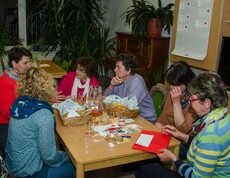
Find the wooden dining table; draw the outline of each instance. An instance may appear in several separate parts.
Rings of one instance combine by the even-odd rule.
[[[63,78],[61,77],[67,74],[67,72],[59,66],[57,65],[53,62],[49,60],[39,60],[39,64],[41,68],[42,68],[54,78],[56,79]]]
[[[84,178],[87,171],[96,170],[109,167],[140,161],[155,158],[156,154],[146,152],[132,149],[132,146],[137,139],[141,132],[128,133],[131,137],[129,142],[117,144],[115,148],[109,148],[108,143],[103,136],[101,136],[97,133],[90,138],[85,137],[85,125],[73,126],[64,126],[60,117],[56,109],[55,111],[56,125],[56,132],[57,138],[62,145],[72,161],[76,168],[76,178]],[[132,124],[136,124],[142,127],[143,129],[148,130],[160,132],[160,130],[154,125],[143,118],[138,116]],[[172,137],[169,144],[169,149],[177,156],[179,155],[179,151],[180,141]]]

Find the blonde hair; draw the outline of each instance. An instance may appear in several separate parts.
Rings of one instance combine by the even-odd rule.
[[[54,101],[56,97],[56,83],[54,79],[47,73],[42,69],[40,68],[32,67],[28,69],[20,78],[18,82],[18,86],[17,91],[18,96],[24,96],[35,97],[42,101],[48,101],[46,102]]]

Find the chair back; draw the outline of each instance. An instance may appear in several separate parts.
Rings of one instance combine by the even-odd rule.
[[[153,100],[154,106],[156,111],[157,117],[157,119],[160,115],[163,109],[166,98],[168,93],[170,89],[170,87],[166,85],[161,83],[158,83],[152,87],[150,91],[150,95]]]

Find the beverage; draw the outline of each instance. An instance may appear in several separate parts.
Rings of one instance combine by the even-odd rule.
[[[90,138],[88,137],[91,137],[93,135],[93,131],[91,130],[87,130],[85,131],[86,137]]]
[[[97,117],[101,115],[101,111],[97,109],[93,109],[92,111],[92,115],[93,117]]]
[[[120,127],[124,127],[125,126],[126,116],[126,111],[122,111],[117,114],[118,116],[118,124]]]
[[[107,139],[109,143],[108,142],[108,147],[112,148],[116,147],[117,137],[117,128],[116,127],[112,127],[108,129]]]
[[[93,136],[94,130],[94,122],[92,120],[88,120],[87,122],[86,120],[85,127],[85,134],[87,138],[91,138],[92,134]]]
[[[116,144],[116,140],[117,140],[115,135],[111,134],[109,134],[108,137],[108,142],[114,144]]]
[[[125,126],[125,122],[126,118],[124,117],[122,118],[118,118],[118,126],[122,127]]]

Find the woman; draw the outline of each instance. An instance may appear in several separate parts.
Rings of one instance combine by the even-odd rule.
[[[78,98],[85,97],[87,92],[89,91],[89,86],[95,86],[95,87],[99,86],[99,82],[98,81],[93,75],[95,69],[95,65],[94,58],[89,56],[84,56],[86,57],[79,57],[77,60],[76,66],[76,71],[72,72],[70,72],[60,81],[57,91],[58,89],[58,92],[65,96],[65,99],[72,98]]]
[[[24,177],[37,178],[44,177],[48,178],[59,177],[76,177],[75,169],[65,152],[57,151],[55,141],[55,121],[52,107],[48,103],[48,101],[53,101],[56,97],[55,81],[42,69],[32,67],[26,71],[24,75],[19,79],[17,92],[19,96],[14,102],[10,110],[11,114],[8,136],[6,147],[6,158],[5,162],[8,169],[17,177]]]
[[[190,94],[187,89],[187,86],[189,83],[195,76],[194,72],[192,71],[190,67],[186,62],[181,61],[173,64],[168,70],[166,76],[166,80],[171,86],[171,90],[167,96],[162,113],[161,114],[157,120],[156,124],[155,124],[158,128],[162,128],[162,126],[166,125],[170,125],[174,126],[180,131],[187,134],[193,135],[193,133],[192,129],[193,123],[196,118],[196,114],[194,110],[189,103],[189,100]],[[180,156],[178,156],[182,159],[185,159],[188,149],[185,145],[181,144],[180,149]]]
[[[166,76],[166,80],[171,86],[171,90],[167,96],[165,104],[162,112],[157,121],[155,125],[160,128],[165,125],[173,125],[179,130],[184,133],[188,133],[191,132],[192,128],[193,121],[195,120],[196,116],[195,111],[194,111],[189,103],[189,99],[190,95],[188,91],[187,90],[187,86],[191,80],[195,77],[195,75],[188,64],[182,61],[173,64],[168,70]]]
[[[0,78],[0,86],[1,84],[0,91],[1,95],[0,96],[0,152],[2,157],[5,158],[5,148],[8,130],[8,126],[10,117],[10,107],[13,103],[17,96],[16,92],[17,82],[19,78],[30,66],[30,61],[32,57],[32,55],[28,50],[23,47],[14,47],[9,51],[8,56],[8,66],[1,77]]]
[[[166,162],[172,162],[178,170],[178,172],[170,170],[156,163],[147,164],[142,166],[136,170],[136,178],[145,178],[152,177],[156,178],[161,177],[175,177],[173,178],[192,177],[230,177],[230,154],[229,150],[230,140],[230,116],[227,109],[228,101],[228,96],[223,82],[217,73],[210,72],[206,72],[201,74],[193,80],[191,82],[188,86],[188,90],[191,94],[190,103],[198,116],[193,128],[196,135],[194,138],[177,130],[175,127],[167,125],[162,127],[162,133],[170,134],[186,143],[190,145],[187,157],[188,163],[183,162],[175,156],[172,152],[167,149],[161,149],[162,154],[157,154],[161,161]]]
[[[137,73],[137,60],[135,56],[131,54],[125,53],[120,53],[116,58],[116,66],[114,70],[115,72],[115,77],[113,77],[109,86],[105,91],[105,95],[107,96],[113,94],[117,95],[122,98],[126,97],[131,98],[135,96],[136,98],[137,96],[139,111],[140,109],[140,115],[144,118],[150,122],[155,123],[156,119],[156,112],[150,95],[143,78],[138,74]]]

